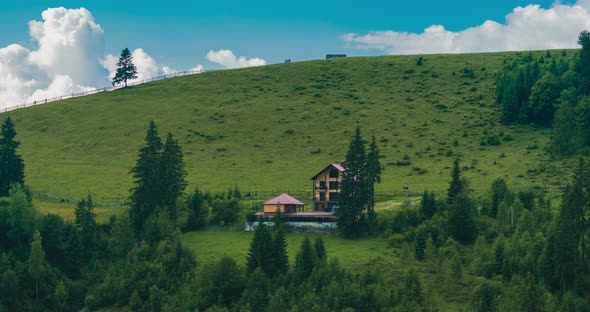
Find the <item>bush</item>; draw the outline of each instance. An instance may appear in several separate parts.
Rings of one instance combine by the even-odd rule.
[[[242,208],[240,203],[238,199],[234,198],[230,199],[218,199],[213,200],[211,205],[212,215],[212,222],[225,225],[231,224],[237,220],[238,215]]]

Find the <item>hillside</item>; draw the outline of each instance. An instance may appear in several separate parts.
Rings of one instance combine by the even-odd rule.
[[[486,190],[494,177],[505,176],[511,186],[522,187],[559,185],[565,181],[569,165],[551,161],[544,149],[550,134],[547,130],[528,127],[507,127],[498,123],[498,111],[494,103],[494,77],[505,59],[515,53],[486,53],[465,55],[427,55],[421,66],[417,65],[418,56],[388,56],[321,60],[215,72],[175,78],[121,90],[37,106],[8,113],[15,121],[26,167],[26,181],[35,192],[76,199],[88,192],[104,197],[126,197],[131,184],[129,170],[133,165],[150,119],[156,120],[161,136],[172,131],[184,150],[191,186],[219,192],[237,184],[243,192],[258,191],[264,194],[288,191],[310,201],[310,177],[328,163],[343,159],[353,130],[358,124],[367,140],[374,134],[380,146],[384,168],[383,182],[377,189],[378,194],[391,196],[402,194],[402,186],[409,186],[414,193],[425,189],[444,190],[448,184],[450,167],[455,156],[461,158],[465,176],[470,177],[472,188]],[[494,134],[501,141],[500,146],[479,144]]]

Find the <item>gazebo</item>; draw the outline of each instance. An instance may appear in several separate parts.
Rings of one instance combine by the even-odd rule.
[[[267,201],[263,203],[263,211],[265,214],[272,213],[276,213],[277,209],[284,213],[293,213],[298,212],[303,210],[304,203],[298,200],[287,194],[284,193]]]

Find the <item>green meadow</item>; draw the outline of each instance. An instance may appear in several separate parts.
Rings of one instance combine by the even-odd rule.
[[[525,126],[504,126],[498,122],[498,111],[494,98],[495,76],[506,59],[517,55],[511,52],[458,55],[426,55],[421,66],[417,65],[417,56],[363,57],[290,63],[235,70],[226,70],[169,79],[121,90],[52,103],[5,113],[14,119],[26,168],[26,182],[34,192],[76,200],[90,193],[109,201],[125,198],[131,185],[130,169],[133,165],[149,121],[154,119],[163,138],[168,131],[173,133],[184,151],[190,189],[198,186],[203,190],[222,191],[235,184],[244,192],[258,192],[261,199],[286,191],[309,203],[311,199],[311,177],[329,163],[343,159],[354,127],[360,126],[365,139],[375,136],[381,152],[384,169],[382,183],[376,188],[381,200],[405,196],[402,187],[409,186],[412,194],[426,189],[440,191],[446,189],[453,158],[461,158],[463,171],[475,190],[486,191],[495,177],[504,177],[513,188],[537,187],[550,189],[563,184],[571,170],[571,160],[552,161],[544,149],[551,134],[550,130]],[[502,143],[497,146],[480,144],[490,136],[497,136]]]

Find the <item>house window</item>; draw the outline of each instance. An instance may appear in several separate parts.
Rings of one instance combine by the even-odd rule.
[[[336,192],[330,192],[329,195],[329,201],[337,201],[337,199],[338,193]]]
[[[323,189],[322,190],[326,189],[326,182],[324,181],[320,181],[319,184],[319,189]]]
[[[319,195],[319,201],[325,201],[326,198],[325,193],[326,192],[320,192]]]
[[[329,176],[331,178],[338,178],[339,176],[339,171],[334,169],[332,169],[331,171],[330,169]]]
[[[339,182],[337,181],[333,181],[329,182],[329,189],[332,190],[338,190],[339,188]]]

